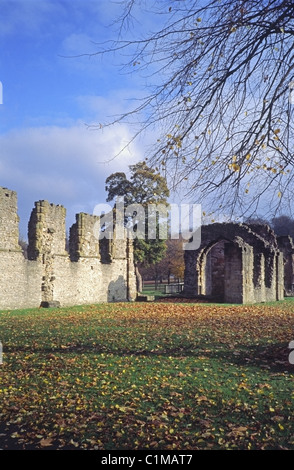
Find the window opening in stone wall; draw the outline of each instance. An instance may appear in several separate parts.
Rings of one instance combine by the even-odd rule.
[[[112,240],[106,238],[102,238],[104,239],[99,240],[99,246],[100,260],[102,264],[110,264],[112,261]]]

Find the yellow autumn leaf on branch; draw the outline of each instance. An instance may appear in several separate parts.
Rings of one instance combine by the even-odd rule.
[[[234,170],[236,172],[240,171],[240,166],[236,163],[231,163],[233,164],[229,164],[229,168]]]

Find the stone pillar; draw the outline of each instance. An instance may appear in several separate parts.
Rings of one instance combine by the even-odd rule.
[[[54,258],[57,256],[68,256],[65,249],[66,241],[65,221],[66,211],[63,206],[51,204],[47,201],[40,201],[35,203],[35,207],[32,212],[30,217],[28,235],[29,240],[28,253],[29,260],[35,260],[41,263],[43,268],[43,272],[41,289],[42,293],[42,302],[47,304],[54,300],[54,282],[55,278],[54,271]]]
[[[207,265],[207,257],[208,257],[206,252],[203,252],[198,258],[196,264],[197,286],[197,295],[208,295],[210,287],[208,282],[208,285],[207,283],[208,279],[207,278],[207,269],[206,271]]]
[[[133,251],[133,240],[129,239],[127,239],[127,248],[126,252],[127,260],[127,298],[129,301],[133,301],[137,298],[136,278],[134,262]]]
[[[284,298],[284,259],[283,254],[282,252],[278,252],[276,259],[276,300],[283,300]]]
[[[243,275],[242,266],[243,262],[242,255],[242,248],[232,243],[225,243],[225,283],[224,301],[230,303],[243,303]]]
[[[265,257],[263,253],[258,252],[254,254],[254,270],[253,275],[254,293],[255,301],[258,302],[263,302],[266,300],[265,285]]]
[[[243,303],[252,303],[255,301],[254,290],[254,285],[253,281],[254,277],[254,262],[253,247],[246,243],[242,243],[242,266],[243,288]]]
[[[184,289],[183,294],[187,296],[195,296],[199,295],[199,275],[196,268],[196,263],[198,252],[193,250],[185,250],[184,257],[185,261],[184,282]]]
[[[294,296],[294,246],[293,241],[290,236],[278,236],[278,242],[279,250],[283,253],[284,263],[284,296]]]

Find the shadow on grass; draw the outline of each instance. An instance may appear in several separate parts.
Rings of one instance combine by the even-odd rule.
[[[29,348],[28,346],[19,348],[7,347],[6,354],[12,353],[27,352],[47,355],[49,361],[50,355],[59,354],[63,355],[72,354],[85,354],[89,353],[98,354],[107,354],[117,356],[166,357],[183,358],[206,358],[211,361],[220,359],[234,365],[259,367],[274,372],[279,372],[283,371],[294,372],[294,365],[290,364],[289,359],[290,350],[288,348],[288,344],[282,343],[277,343],[262,345],[254,345],[250,346],[244,345],[240,345],[236,348],[229,349],[212,343],[206,343],[191,347],[178,347],[161,349],[160,348],[152,349],[114,348],[104,346],[85,344],[75,344],[59,347],[43,347]]]
[[[288,346],[283,343],[279,343],[277,344],[250,346],[242,346],[238,349],[232,351],[224,350],[211,351],[210,355],[211,359],[222,359],[233,364],[243,366],[252,366],[266,369],[272,372],[284,372],[286,371],[294,373],[294,366],[290,364],[288,359],[290,350],[289,352]]]

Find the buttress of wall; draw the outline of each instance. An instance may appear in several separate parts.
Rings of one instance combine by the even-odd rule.
[[[47,201],[37,201],[30,217],[28,235],[29,242],[28,251],[28,259],[37,261],[42,272],[42,276],[40,281],[41,299],[42,302],[48,302],[56,300],[54,290],[56,282],[56,270],[54,265],[56,257],[61,257],[64,261],[69,257],[65,249],[66,243],[66,238],[65,221],[66,211],[63,206],[51,204]]]
[[[36,262],[30,262],[26,260],[18,243],[19,237],[19,218],[17,212],[17,194],[13,191],[0,187],[0,309],[7,309],[31,307],[39,306],[41,301],[40,281],[42,274],[39,264]]]

